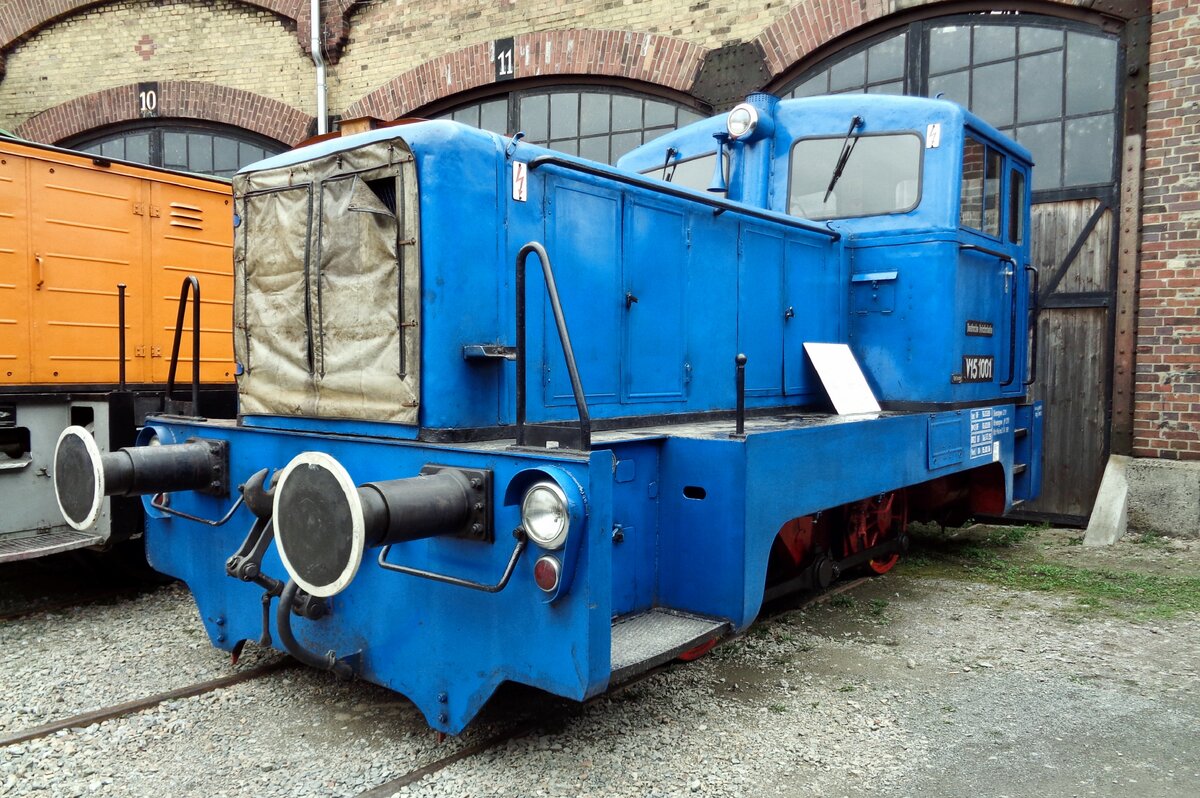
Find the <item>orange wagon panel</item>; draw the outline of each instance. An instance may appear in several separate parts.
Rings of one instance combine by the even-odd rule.
[[[30,332],[27,315],[23,312],[27,304],[33,263],[27,244],[28,213],[24,198],[26,194],[26,159],[6,153],[0,153],[0,384],[26,383],[30,376]]]
[[[181,282],[193,273],[201,284],[201,381],[207,384],[232,382],[234,369],[232,346],[232,190],[226,181],[107,161],[30,143],[0,139],[0,264],[0,385],[110,385],[118,382],[118,283],[126,283],[126,380],[131,384],[162,383],[167,379]],[[187,384],[191,377],[191,308],[184,323],[177,380]]]

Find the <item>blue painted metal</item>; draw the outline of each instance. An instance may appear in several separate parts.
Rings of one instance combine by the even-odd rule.
[[[373,142],[402,139],[416,159],[421,223],[421,398],[419,424],[259,415],[235,425],[157,417],[151,425],[166,444],[194,436],[229,440],[232,485],[263,468],[280,469],[302,452],[318,450],[336,457],[357,484],[415,476],[427,463],[494,471],[494,543],[443,537],[395,544],[388,561],[486,583],[495,583],[510,557],[524,491],[543,474],[555,479],[573,501],[561,586],[548,596],[533,581],[533,563],[546,552],[531,542],[507,587],[493,595],[385,571],[370,550],[350,587],[332,598],[329,618],[293,623],[305,647],[351,659],[361,677],[408,695],[437,730],[459,732],[503,680],[520,682],[578,700],[602,692],[610,679],[610,629],[613,618],[659,606],[709,616],[743,630],[760,610],[772,543],[788,520],[956,474],[992,483],[1003,506],[1037,495],[1040,485],[1041,406],[1024,403],[1028,276],[1016,268],[1005,294],[999,257],[963,247],[972,243],[1028,263],[1028,241],[1015,245],[969,233],[957,224],[963,133],[968,129],[1000,150],[1014,168],[1029,172],[1029,154],[953,103],[909,98],[843,97],[779,102],[763,95],[752,99],[762,120],[753,140],[730,142],[729,202],[716,208],[702,191],[664,192],[655,177],[669,145],[685,159],[713,152],[724,116],[700,122],[632,152],[617,171],[567,157],[537,164],[543,151],[449,122],[416,123],[326,142],[258,163],[248,171],[285,169]],[[514,255],[530,241],[544,242],[553,264],[591,418],[619,429],[595,433],[592,452],[511,447],[515,366],[504,359],[464,359],[464,345],[515,345]],[[791,143],[800,137],[844,135],[850,116],[862,115],[866,132],[914,131],[928,143],[929,125],[940,125],[940,142],[923,150],[921,203],[908,212],[798,226],[786,217]],[[189,584],[213,644],[225,649],[260,635],[262,588],[226,577],[223,564],[255,520],[243,506],[229,524],[214,530],[148,509],[147,549],[151,564]],[[528,422],[573,424],[576,406],[542,280],[527,281]],[[826,394],[802,348],[805,342],[848,343],[888,412],[848,417],[828,413]],[[171,507],[201,517],[221,517],[230,501],[197,493],[173,494]],[[734,357],[746,353],[747,432],[733,437]],[[955,382],[964,355],[990,355],[1005,373],[987,382]],[[529,164],[524,198],[513,197],[514,163]],[[273,546],[262,569],[282,581],[288,577]],[[966,334],[967,320],[992,324],[992,336]],[[480,443],[438,444],[451,433]]]

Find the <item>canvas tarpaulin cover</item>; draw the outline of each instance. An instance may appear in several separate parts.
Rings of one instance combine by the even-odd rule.
[[[240,175],[233,181],[240,223],[235,250],[235,355],[244,368],[239,380],[240,411],[244,414],[269,414],[417,423],[419,390],[419,265],[417,184],[413,157],[401,138],[393,138],[279,168]]]

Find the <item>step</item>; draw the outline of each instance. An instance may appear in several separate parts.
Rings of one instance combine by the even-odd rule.
[[[104,538],[93,533],[81,532],[68,528],[62,528],[25,537],[13,538],[0,538],[0,563],[5,562],[31,559],[47,555],[100,544],[104,542]]]
[[[617,618],[612,625],[610,683],[616,683],[668,661],[693,648],[719,637],[728,630],[729,624],[725,621],[666,608],[655,608],[646,612]]]

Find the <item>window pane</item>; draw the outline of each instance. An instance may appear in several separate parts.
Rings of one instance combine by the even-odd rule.
[[[142,133],[132,134],[125,137],[125,158],[131,161],[150,164],[150,133]]]
[[[969,27],[950,26],[930,29],[929,38],[929,68],[931,74],[939,73],[961,68],[967,66],[970,55]]]
[[[1067,114],[1079,114],[1112,109],[1116,101],[1116,83],[1115,79],[1117,52],[1117,45],[1115,40],[1071,32],[1067,37]]]
[[[902,78],[904,74],[905,62],[905,50],[906,34],[900,34],[873,46],[868,49],[868,80],[873,83],[881,81]]]
[[[480,109],[478,105],[472,105],[454,111],[451,117],[453,121],[472,126],[479,127]]]
[[[645,100],[645,118],[644,123],[646,127],[674,127],[676,122],[676,115],[674,106],[661,102],[650,100]]]
[[[974,69],[972,76],[973,83],[972,110],[992,124],[998,127],[1012,125],[1013,119],[1015,94],[1014,77],[1014,61],[1008,61]]]
[[[520,129],[524,131],[528,140],[532,143],[542,143],[546,141],[549,133],[548,118],[549,103],[547,94],[523,96],[520,100],[519,125]]]
[[[508,122],[508,99],[486,101],[480,105],[480,127],[493,132],[506,135],[510,132]]]
[[[679,109],[677,127],[682,127],[688,125],[705,118],[703,115],[687,109]]]
[[[582,93],[581,98],[581,114],[580,131],[581,135],[587,135],[601,133],[607,133],[610,129],[610,95],[597,93]]]
[[[1062,51],[1059,51],[1020,59],[1018,69],[1018,101],[1017,118],[1019,122],[1025,122],[1054,119],[1062,115],[1062,89],[1063,67]]]
[[[214,141],[214,170],[218,172],[228,172],[238,169],[237,141],[223,137],[216,137]]]
[[[869,87],[866,92],[873,94],[900,95],[904,95],[904,85],[902,80],[894,82],[881,84]]]
[[[828,71],[824,70],[800,84],[792,92],[793,97],[802,97],[820,95],[828,93]]]
[[[1024,236],[1024,215],[1025,181],[1024,173],[1017,170],[1010,170],[1009,205],[1008,212],[1009,216],[1008,233],[1008,240],[1015,243],[1022,243]]]
[[[1016,140],[1031,151],[1035,165],[1033,172],[1033,186],[1034,190],[1059,188],[1061,184],[1061,123],[1055,122],[1021,127],[1016,128]]]
[[[553,141],[548,145],[550,149],[567,154],[574,155],[578,155],[578,143],[576,139],[568,139],[560,141]]]
[[[788,208],[790,214],[816,220],[905,212],[916,206],[920,193],[919,177],[922,147],[920,136],[911,134],[890,134],[858,137],[832,192],[828,192],[828,187],[843,147],[844,137],[801,139],[793,148],[790,161],[792,173]]]
[[[642,143],[642,135],[638,132],[633,133],[621,133],[612,135],[612,149],[611,154],[612,162],[616,162],[621,156],[638,146]]]
[[[982,207],[983,191],[985,148],[983,144],[968,136],[964,142],[962,177],[960,188],[960,222],[961,226],[982,230]]]
[[[1016,29],[1007,25],[981,25],[974,28],[974,38],[973,63],[977,64],[1004,59],[1014,58],[1016,45],[1015,39]]]
[[[642,127],[642,102],[640,98],[617,94],[612,96],[612,130],[617,131],[638,129]],[[618,156],[615,149],[614,158]]]
[[[262,148],[244,143],[239,143],[239,168],[255,162],[264,158],[264,151]]]
[[[166,130],[163,135],[163,165],[172,168],[187,168],[187,141],[186,134]]]
[[[929,97],[937,97],[940,93],[943,99],[951,100],[965,106],[969,106],[969,94],[968,73],[964,71],[929,78]]]
[[[836,92],[854,88],[861,88],[865,82],[865,72],[866,58],[865,53],[860,52],[832,66],[830,70],[830,92]]]
[[[598,136],[581,139],[579,143],[579,155],[584,158],[602,163],[609,163],[609,141],[608,136]]]
[[[986,161],[984,192],[984,225],[982,229],[988,234],[996,237],[1000,237],[1001,207],[1002,155],[988,147]]]
[[[1066,121],[1064,185],[1071,186],[1110,182],[1113,151],[1113,117],[1111,113]]]
[[[1034,26],[1022,26],[1019,30],[1019,46],[1021,54],[1062,47],[1063,34],[1060,30]]]
[[[558,139],[578,136],[579,95],[574,92],[557,92],[550,95],[550,139]]]
[[[211,172],[213,165],[212,136],[205,134],[189,134],[188,139],[189,159],[187,168],[191,171],[205,173]]]
[[[100,153],[104,158],[125,159],[125,151],[124,140],[119,138],[103,142],[100,149]]]

